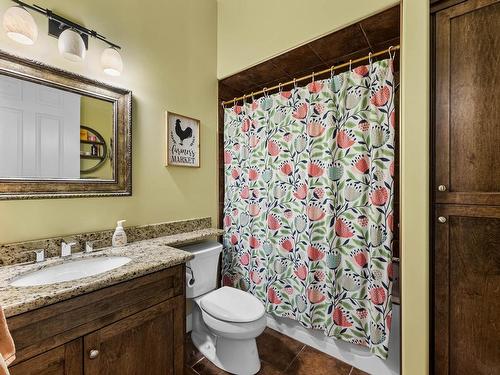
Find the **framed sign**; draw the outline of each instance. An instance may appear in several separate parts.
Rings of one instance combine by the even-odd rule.
[[[200,167],[200,162],[199,138],[200,136],[200,121],[192,118],[167,111],[166,114],[166,165],[193,167]]]

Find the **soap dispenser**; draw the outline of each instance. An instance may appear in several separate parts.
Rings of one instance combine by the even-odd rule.
[[[125,232],[123,228],[123,223],[127,221],[125,220],[121,220],[117,221],[117,226],[113,235],[112,240],[112,245],[113,247],[124,246],[127,244],[127,237]]]

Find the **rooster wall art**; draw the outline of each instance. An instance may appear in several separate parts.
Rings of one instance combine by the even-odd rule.
[[[180,140],[180,144],[182,145],[184,140],[192,137],[193,133],[193,129],[188,126],[184,129],[182,129],[181,125],[181,121],[180,119],[176,119],[175,132],[177,136],[178,136]]]
[[[199,138],[200,124],[199,120],[173,113],[167,111],[167,127],[166,132],[167,152],[166,165],[188,166],[193,167],[199,167]]]

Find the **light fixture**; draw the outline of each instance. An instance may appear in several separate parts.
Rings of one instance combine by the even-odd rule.
[[[11,0],[18,5],[8,9],[4,15],[3,20],[3,26],[8,36],[12,39],[20,43],[27,44],[32,44],[36,41],[38,34],[37,25],[28,10],[37,12],[44,15],[48,18],[48,34],[54,37],[58,38],[58,48],[61,55],[68,60],[76,62],[82,61],[85,57],[89,42],[89,37],[100,40],[109,46],[103,52],[101,56],[101,62],[103,70],[106,74],[114,76],[119,76],[123,69],[123,62],[119,52],[120,46],[109,41],[102,35],[93,30],[87,28],[55,13],[49,9],[43,8],[35,4],[31,5],[27,4],[20,0]]]
[[[58,39],[58,45],[59,53],[65,58],[71,61],[76,62],[80,62],[85,58],[86,52],[85,44],[80,34],[73,30],[68,28],[61,33]]]
[[[104,73],[113,76],[119,76],[123,69],[123,64],[121,56],[117,50],[113,47],[109,47],[104,50],[101,56],[101,62]]]
[[[6,10],[3,19],[3,27],[8,37],[13,40],[21,44],[30,45],[34,44],[38,36],[38,28],[31,14],[22,6],[14,6]]]

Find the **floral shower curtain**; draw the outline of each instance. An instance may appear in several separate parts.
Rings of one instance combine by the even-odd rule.
[[[324,80],[311,82],[307,86],[285,91],[225,110],[224,143],[225,178],[223,283],[250,292],[262,301],[270,314],[297,320],[305,327],[322,330],[329,336],[369,347],[372,353],[382,358],[387,358],[391,313],[393,215],[394,131],[395,121],[392,61],[388,59],[370,64]]]

